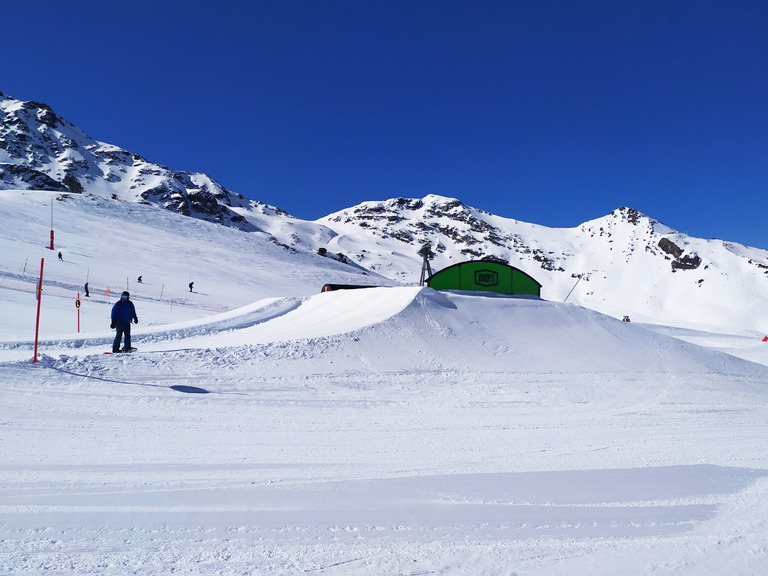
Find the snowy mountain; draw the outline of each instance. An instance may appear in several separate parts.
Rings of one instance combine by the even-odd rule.
[[[430,243],[436,256],[431,265],[436,270],[467,259],[488,259],[506,262],[527,272],[542,284],[542,298],[579,304],[618,318],[629,316],[633,321],[739,334],[768,333],[768,251],[719,240],[706,240],[687,236],[631,208],[619,208],[608,215],[570,229],[555,229],[496,216],[447,197],[431,195],[421,199],[398,198],[364,203],[311,222],[296,219],[281,210],[228,191],[206,174],[173,171],[115,146],[96,141],[43,104],[21,101],[0,95],[0,188],[80,193],[103,202],[110,200],[148,205],[252,233],[286,249],[290,256],[320,252],[329,258],[361,267],[399,283],[412,284],[418,281],[422,261],[417,254],[423,244]]]
[[[59,116],[46,104],[13,99],[0,93],[0,172],[0,189],[33,189],[91,194],[125,201],[151,204],[182,214],[248,231],[256,230],[255,226],[247,221],[241,212],[279,216],[286,215],[277,209],[233,193],[204,173],[177,171],[155,164],[140,156],[118,147],[95,140],[71,123]]]
[[[687,236],[631,208],[620,208],[606,216],[569,229],[555,229],[499,217],[462,204],[459,200],[431,195],[419,200],[399,198],[381,202],[366,202],[318,220],[337,234],[329,242],[328,251],[342,251],[363,267],[407,283],[420,268],[417,253],[424,243],[430,244],[436,256],[431,265],[436,270],[464,260],[485,259],[507,262],[536,278],[542,285],[543,299],[573,302],[621,319],[625,314],[635,321],[738,333],[768,331],[768,251],[718,240],[705,240]]]

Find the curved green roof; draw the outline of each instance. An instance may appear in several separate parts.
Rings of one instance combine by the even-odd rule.
[[[468,290],[492,292],[507,294],[532,295],[540,296],[541,284],[524,272],[514,267],[502,263],[487,261],[468,261],[453,265],[434,274],[427,280],[427,286],[437,290]]]

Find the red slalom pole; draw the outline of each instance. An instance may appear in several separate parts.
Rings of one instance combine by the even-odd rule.
[[[43,274],[44,258],[41,258],[41,262],[40,275],[37,290],[37,309],[36,324],[35,337],[34,352],[33,363],[37,362],[38,339],[39,331],[39,324],[41,304]]]

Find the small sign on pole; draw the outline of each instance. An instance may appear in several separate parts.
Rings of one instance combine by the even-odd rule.
[[[77,331],[79,334],[80,330],[80,307],[81,305],[80,294],[78,291],[77,298],[75,301],[75,306],[77,310]]]

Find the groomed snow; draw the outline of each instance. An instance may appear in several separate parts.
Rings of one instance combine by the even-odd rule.
[[[59,233],[66,260],[58,262],[44,249],[46,225],[30,226],[33,214],[48,207],[47,198],[24,194],[4,198],[0,242],[0,574],[536,574],[763,574],[768,566],[768,367],[671,336],[727,348],[733,338],[625,323],[577,306],[532,299],[436,291],[404,285],[319,294],[323,282],[377,284],[379,280],[327,259],[290,254],[268,240],[121,203],[62,203]],[[135,355],[102,355],[111,345],[108,287],[120,291],[129,282],[141,323],[134,328]],[[31,363],[37,270],[41,255],[46,257],[39,362]],[[93,293],[81,309],[81,333],[76,333],[74,298],[89,267]],[[113,233],[134,243],[123,250],[97,240]],[[190,269],[197,289],[189,294]]]

